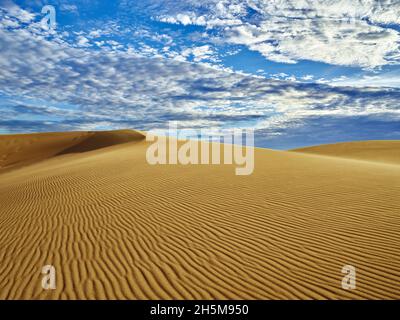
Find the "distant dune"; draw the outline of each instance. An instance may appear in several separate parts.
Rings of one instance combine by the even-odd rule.
[[[316,154],[335,157],[339,157],[352,159],[395,164],[400,164],[400,141],[392,140],[394,141],[365,141],[349,142],[333,144],[322,145],[296,149],[291,151],[299,152]]]
[[[81,132],[0,136],[0,154],[2,169],[0,177],[0,299],[303,299],[400,299],[400,166],[392,165],[398,163],[399,142],[361,142],[301,149],[305,153],[255,149],[255,169],[252,175],[236,177],[233,165],[148,165],[145,154],[149,144],[138,131],[99,132]],[[41,268],[47,264],[54,265],[58,274],[56,290],[43,291]],[[341,289],[343,265],[354,265],[357,271],[357,287],[354,291]]]

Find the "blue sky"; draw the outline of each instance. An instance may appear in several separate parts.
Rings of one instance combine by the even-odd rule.
[[[146,130],[164,130],[170,121],[177,121],[180,128],[206,128],[213,132],[219,129],[254,128],[256,146],[284,149],[340,141],[375,139],[400,139],[400,1],[344,0],[236,0],[174,1],[170,0],[120,1],[22,1],[0,0],[0,106],[2,113],[0,120],[0,133],[78,130],[97,130],[127,128]],[[41,11],[46,4],[55,7],[56,28],[45,28]]]

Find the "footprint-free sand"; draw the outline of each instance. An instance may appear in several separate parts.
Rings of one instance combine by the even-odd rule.
[[[149,165],[145,156],[149,144],[140,132],[126,130],[110,132],[73,132],[0,136],[0,299],[400,299],[400,142],[375,141],[316,147],[311,150],[281,151],[255,148],[255,166],[253,174],[246,176],[235,176],[235,165]],[[343,265],[353,265],[356,269],[356,290],[346,290],[341,287]],[[42,289],[42,266],[52,264],[56,271],[56,290]]]

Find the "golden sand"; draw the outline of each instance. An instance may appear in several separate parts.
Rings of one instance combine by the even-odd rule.
[[[325,156],[338,157],[365,161],[380,162],[391,164],[400,164],[400,141],[394,140],[392,141],[362,141],[331,144],[309,147],[292,150],[292,151],[299,152],[323,155]]]
[[[99,133],[81,132],[0,136],[0,299],[285,299],[400,299],[400,189],[399,142],[374,142],[358,143],[357,152],[351,153],[355,145],[348,145],[347,149],[325,146],[313,151],[318,154],[255,149],[255,171],[249,176],[236,176],[232,165],[148,165],[145,156],[148,144],[138,132],[120,131]],[[342,267],[349,264],[357,269],[357,287],[354,291],[341,289]],[[43,290],[41,268],[48,264],[54,265],[57,273],[56,290]]]

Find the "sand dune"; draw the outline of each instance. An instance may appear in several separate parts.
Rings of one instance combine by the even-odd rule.
[[[0,135],[0,172],[25,165],[34,163],[61,154],[84,152],[133,141],[137,141],[146,138],[143,134],[137,131],[129,130],[118,130],[110,132],[78,132],[56,133],[21,134],[11,135]]]
[[[80,144],[89,137],[87,133],[68,133],[64,134],[28,135],[23,138],[2,137],[0,149],[7,165],[21,161],[25,166],[0,173],[0,299],[310,299],[359,299],[400,299],[400,170],[398,166],[300,153],[255,149],[255,172],[248,176],[236,176],[232,165],[148,165],[145,158],[148,141],[140,140],[85,152],[88,148]],[[57,288],[46,292],[41,286],[41,267],[47,264],[55,265],[57,273]],[[357,267],[357,290],[341,289],[342,267],[349,264]],[[77,153],[59,154],[71,147]],[[13,153],[18,149],[27,152],[18,156]],[[37,162],[26,165],[34,157]]]
[[[400,164],[400,141],[359,141],[355,142],[349,142],[316,146],[297,149],[291,151],[299,152],[317,154],[326,156],[339,157],[360,160],[396,164]]]

